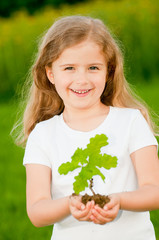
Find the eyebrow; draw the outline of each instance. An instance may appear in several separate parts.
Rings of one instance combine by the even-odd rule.
[[[90,63],[92,64],[87,64],[90,65],[105,65],[102,63]]]
[[[63,64],[59,66],[62,67],[63,67],[71,65],[72,66],[78,65],[79,64],[70,63],[66,63],[68,64]],[[93,65],[98,65],[103,66],[105,64],[101,63],[91,63],[86,65],[90,66]]]

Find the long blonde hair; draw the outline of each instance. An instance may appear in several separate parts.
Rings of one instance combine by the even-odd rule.
[[[23,118],[23,128],[16,141],[21,144],[25,143],[30,133],[38,122],[48,119],[63,112],[64,106],[63,100],[59,96],[53,84],[51,84],[47,77],[45,68],[54,62],[66,48],[73,46],[87,39],[89,39],[95,42],[101,47],[106,59],[108,70],[106,84],[104,91],[101,97],[101,101],[106,105],[121,107],[135,108],[140,110],[150,126],[153,132],[155,133],[155,124],[151,121],[149,113],[147,109],[141,101],[134,94],[124,76],[123,65],[123,60],[121,51],[118,46],[117,42],[113,39],[107,28],[101,20],[83,16],[68,16],[57,20],[49,29],[40,42],[39,49],[35,62],[32,67],[29,79],[31,83],[27,96],[27,104]]]

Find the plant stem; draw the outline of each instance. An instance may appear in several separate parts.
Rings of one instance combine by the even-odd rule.
[[[94,196],[95,194],[95,193],[93,189],[93,179],[94,178],[90,179],[90,182],[89,187],[91,191],[93,194]]]

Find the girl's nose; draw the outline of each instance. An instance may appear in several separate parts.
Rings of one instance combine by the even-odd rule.
[[[77,84],[86,84],[88,81],[88,76],[86,72],[87,71],[77,71],[76,73],[75,80]]]

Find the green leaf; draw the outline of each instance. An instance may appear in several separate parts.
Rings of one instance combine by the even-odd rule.
[[[68,174],[68,172],[73,171],[78,168],[81,168],[81,170],[77,176],[75,176],[75,180],[73,184],[73,188],[75,193],[78,194],[82,191],[84,191],[87,186],[88,188],[88,182],[93,176],[98,175],[102,178],[103,182],[105,179],[105,177],[99,169],[103,167],[104,168],[108,170],[117,166],[117,160],[118,160],[116,156],[107,155],[106,153],[102,155],[101,152],[101,148],[107,145],[108,145],[108,140],[107,136],[103,134],[99,135],[97,134],[95,137],[90,139],[90,143],[87,144],[87,148],[83,149],[79,148],[75,151],[72,157],[71,156],[72,161],[64,163],[60,166],[58,170],[60,174]]]
[[[107,145],[108,145],[108,141],[106,140],[108,140],[107,136],[103,134],[99,135],[97,134],[95,137],[90,139],[90,143],[87,146],[87,154],[89,155],[93,154],[93,155],[98,153],[99,155],[101,148],[102,147],[103,147]]]
[[[101,173],[99,169],[95,167],[90,165],[91,164],[86,165],[88,166],[82,167],[81,171],[78,176],[75,177],[75,182],[73,184],[73,189],[76,194],[78,194],[82,191],[84,191],[87,186],[88,188],[88,180],[92,179],[93,176],[97,175],[101,176],[101,177],[103,181],[105,180],[105,176]]]
[[[60,164],[62,165],[58,168],[58,172],[61,174],[65,174],[64,175],[68,174],[69,171],[72,171],[78,168],[79,168],[81,167],[76,164],[77,163],[70,162],[72,163],[68,162],[66,163]]]
[[[103,167],[108,170],[112,168],[116,168],[117,166],[117,160],[118,160],[116,156],[112,157],[111,155],[104,154],[101,158],[100,162],[101,161],[102,168]]]
[[[84,191],[87,186],[88,188],[88,184],[87,179],[86,177],[82,177],[82,174],[79,174],[79,175],[75,177],[75,182],[73,184],[73,189],[76,194],[78,194],[83,191]]]
[[[69,171],[72,171],[82,166],[80,164],[88,163],[86,159],[86,155],[84,150],[79,148],[78,147],[74,154],[71,158],[73,159],[71,160],[73,161],[64,163],[58,168],[58,172],[61,174],[62,174],[66,175]]]
[[[79,163],[77,164],[81,163],[82,165],[86,163],[87,163],[89,162],[85,159],[87,159],[87,155],[86,151],[80,148],[77,148],[77,149],[74,154],[71,158],[72,158],[72,162],[75,163]]]
[[[95,165],[99,167],[100,168],[102,167],[108,170],[111,168],[115,168],[117,165],[117,160],[118,160],[116,156],[112,157],[113,156],[105,154],[101,155],[97,156],[98,157],[92,160],[94,164]]]

